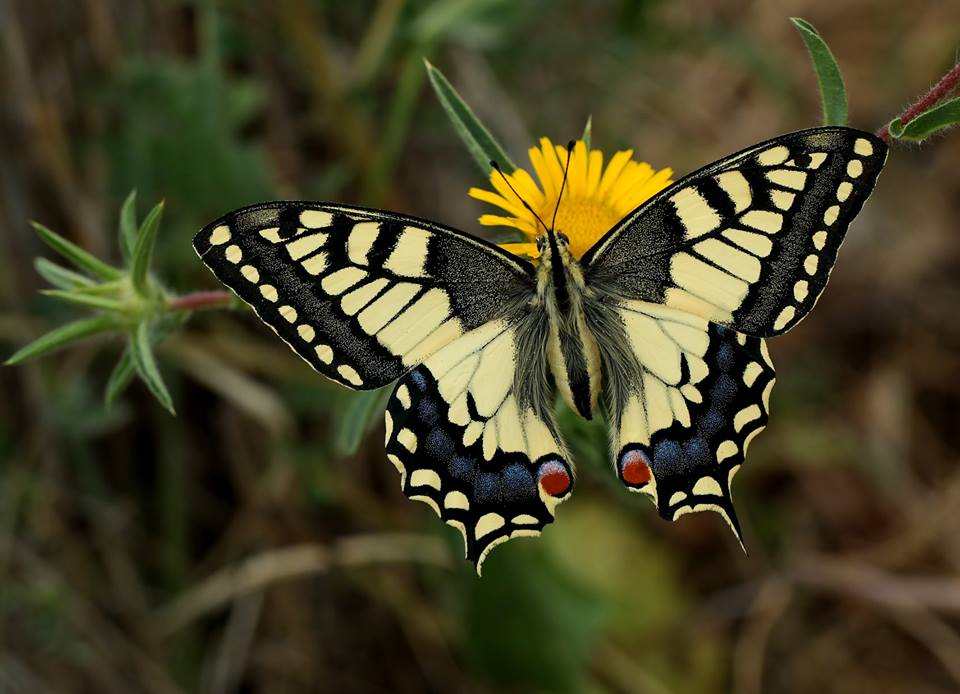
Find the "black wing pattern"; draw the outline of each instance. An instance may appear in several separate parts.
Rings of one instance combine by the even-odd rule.
[[[605,395],[612,428],[611,435],[617,475],[630,490],[650,495],[662,516],[671,521],[691,511],[715,510],[725,518],[741,541],[740,527],[732,504],[730,485],[745,456],[749,444],[767,423],[770,396],[776,378],[764,339],[748,336],[691,314],[660,305],[634,301],[620,301],[603,307],[592,317],[604,363]]]
[[[504,319],[493,321],[445,346],[399,381],[385,413],[387,457],[400,471],[402,491],[410,498],[426,503],[445,521],[463,533],[467,559],[474,562],[479,574],[483,560],[494,547],[512,537],[538,535],[545,525],[553,521],[555,506],[569,496],[573,487],[573,470],[553,419],[553,389],[546,378],[531,378],[525,366],[528,362],[545,363],[545,335],[540,331],[540,339],[528,339],[529,322]]]
[[[886,158],[887,144],[869,133],[842,127],[822,127],[780,136],[737,153],[690,174],[643,204],[598,241],[582,258],[588,284],[625,298],[659,303],[692,313],[751,335],[767,337],[788,331],[810,311],[826,284],[847,229],[872,190]]]
[[[533,292],[533,266],[482,240],[432,222],[396,214],[332,204],[297,202],[274,202],[239,209],[206,226],[193,240],[198,255],[219,279],[255,309],[259,317],[320,373],[352,389],[375,389],[393,381],[441,347],[489,321],[507,314]]]

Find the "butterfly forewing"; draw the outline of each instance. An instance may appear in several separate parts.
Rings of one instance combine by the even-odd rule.
[[[444,345],[488,321],[509,313],[532,293],[533,267],[486,242],[430,222],[395,214],[322,203],[277,202],[240,209],[205,227],[193,240],[199,257],[305,360],[322,374],[350,388],[371,389],[390,383]]]
[[[809,312],[825,286],[847,229],[873,188],[886,157],[887,145],[871,134],[847,128],[825,127],[785,135],[755,146],[710,165],[690,175],[655,196],[606,234],[583,258],[589,284],[626,298],[664,304],[756,336],[773,336],[789,330]]]

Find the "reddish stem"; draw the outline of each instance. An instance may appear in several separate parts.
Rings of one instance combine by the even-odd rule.
[[[927,93],[902,112],[899,118],[901,124],[905,126],[913,119],[933,106],[950,94],[960,83],[960,63],[958,63],[935,84]],[[890,140],[889,123],[876,130],[876,135],[886,142]]]
[[[200,291],[194,292],[171,299],[167,304],[169,309],[175,311],[188,311],[204,309],[217,308],[229,305],[233,301],[233,296],[230,292],[212,290],[210,291]]]

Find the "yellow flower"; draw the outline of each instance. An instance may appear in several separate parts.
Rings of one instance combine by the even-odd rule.
[[[656,171],[647,163],[632,160],[632,150],[620,151],[613,155],[604,170],[603,154],[600,150],[588,149],[583,141],[577,141],[572,152],[566,187],[556,220],[556,229],[568,237],[572,254],[578,259],[608,230],[630,212],[671,183],[672,169],[666,168]],[[544,137],[540,141],[540,146],[529,149],[529,157],[540,184],[524,169],[518,168],[511,174],[504,174],[516,190],[536,212],[545,223],[550,224],[558,198],[568,151]],[[503,248],[515,254],[536,258],[539,254],[534,240],[542,230],[533,214],[528,211],[496,171],[491,171],[490,182],[496,192],[472,187],[468,192],[471,197],[498,206],[509,214],[483,214],[478,220],[484,226],[508,226],[519,230],[528,238],[529,242],[502,244]]]

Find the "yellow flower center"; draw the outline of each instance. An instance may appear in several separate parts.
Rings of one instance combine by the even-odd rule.
[[[537,258],[539,254],[535,241],[543,229],[532,213],[524,207],[520,197],[534,209],[545,223],[550,224],[566,168],[567,183],[556,221],[556,229],[568,236],[572,256],[579,258],[610,229],[630,212],[671,183],[672,170],[668,168],[656,171],[648,164],[632,160],[632,151],[619,151],[611,157],[605,167],[602,151],[588,149],[583,141],[577,141],[569,158],[565,148],[555,146],[548,138],[541,138],[540,146],[529,149],[530,162],[539,182],[521,167],[510,173],[491,172],[490,181],[494,191],[475,188],[469,190],[470,196],[501,208],[506,214],[483,214],[479,220],[482,225],[511,227],[522,232],[527,241],[501,245],[514,254]]]
[[[617,210],[604,201],[587,197],[570,197],[565,194],[557,212],[556,229],[568,237],[570,251],[574,257],[579,258],[607,231],[620,220]],[[550,205],[541,208],[538,212],[545,222],[550,223],[556,201],[552,200]]]

